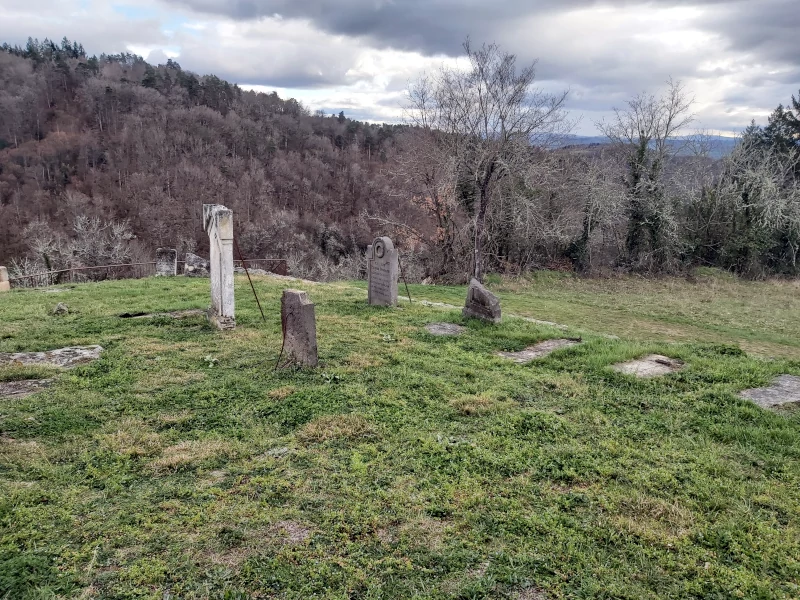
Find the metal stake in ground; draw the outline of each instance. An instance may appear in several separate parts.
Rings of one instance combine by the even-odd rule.
[[[410,293],[406,279],[404,275],[404,272],[400,258],[400,254],[398,252],[398,263],[400,271],[400,274],[405,286],[406,291],[409,299],[410,304],[413,303],[411,298]]]
[[[256,301],[262,316],[263,321],[266,322],[266,319],[255,289],[247,268],[246,263],[243,257],[237,241],[234,236],[233,240],[240,260],[243,266],[252,290]]]

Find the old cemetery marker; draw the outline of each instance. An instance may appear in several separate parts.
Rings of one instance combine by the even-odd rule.
[[[318,360],[314,304],[308,299],[307,292],[288,289],[283,291],[281,302],[281,317],[285,352],[291,361],[306,366],[317,367]]]
[[[0,292],[5,292],[10,291],[10,285],[8,273],[6,266],[0,266]]]
[[[480,282],[473,278],[470,283],[468,290],[465,306],[462,313],[465,318],[476,318],[495,323],[500,323],[501,319],[501,309],[499,299],[485,288]]]
[[[398,285],[399,263],[398,253],[389,237],[383,237],[375,238],[373,243],[367,248],[368,299],[369,305],[394,306],[398,303]]]
[[[210,246],[210,256],[209,265],[211,284],[211,305],[208,315],[209,321],[221,329],[233,329],[235,325],[234,285],[233,238],[233,212],[224,206],[219,205],[203,204],[203,219],[204,227],[209,236]]]
[[[156,252],[156,276],[177,276],[177,250],[170,248],[158,248]]]

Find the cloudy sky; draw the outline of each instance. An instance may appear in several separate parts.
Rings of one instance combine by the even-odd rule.
[[[28,36],[60,40],[64,36],[81,41],[89,53],[131,51],[157,63],[173,57],[184,67],[200,74],[213,73],[248,89],[277,90],[281,96],[294,96],[311,108],[377,121],[402,120],[403,92],[409,80],[445,64],[460,64],[461,45],[468,34],[474,42],[494,41],[526,62],[537,60],[537,83],[548,91],[570,90],[568,107],[579,122],[575,133],[596,135],[595,123],[638,91],[658,91],[669,76],[681,80],[696,98],[697,127],[727,133],[741,130],[753,118],[762,123],[778,103],[787,103],[800,88],[800,10],[796,0],[525,0],[141,0],[116,2],[99,0],[0,0],[0,41],[23,44]]]

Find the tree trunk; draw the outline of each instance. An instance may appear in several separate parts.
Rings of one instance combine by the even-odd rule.
[[[473,277],[483,283],[483,276],[482,251],[485,226],[485,219],[488,199],[487,196],[487,190],[482,187],[480,191],[479,207],[476,216],[474,238],[474,264]]]

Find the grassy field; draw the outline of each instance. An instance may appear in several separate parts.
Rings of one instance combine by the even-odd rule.
[[[392,310],[366,306],[364,284],[300,285],[316,304],[321,365],[316,369],[273,369],[280,347],[279,297],[287,282],[259,277],[255,282],[269,321],[263,323],[245,278],[236,280],[238,329],[222,333],[211,329],[202,317],[122,319],[120,313],[205,308],[209,280],[170,278],[77,285],[60,293],[25,290],[0,295],[0,352],[45,350],[70,345],[100,344],[107,349],[100,361],[68,371],[0,366],[0,380],[57,376],[53,388],[23,399],[0,400],[0,599],[85,598],[293,598],[463,598],[800,598],[800,411],[768,412],[736,396],[744,388],[763,386],[779,373],[800,374],[800,288],[797,283],[748,283],[710,274],[693,283],[679,280],[582,280],[546,273],[530,280],[494,282],[507,316],[499,327],[461,319],[460,311],[413,302]],[[514,318],[512,314],[562,323],[585,342],[524,366],[494,356],[497,350],[517,350],[565,332]],[[609,369],[615,363],[653,351],[687,361],[685,370],[662,378],[642,381]],[[461,305],[465,288],[412,286],[412,297]],[[422,327],[437,320],[465,324],[469,331],[459,338],[433,338]],[[58,301],[69,304],[69,315],[50,314]]]

